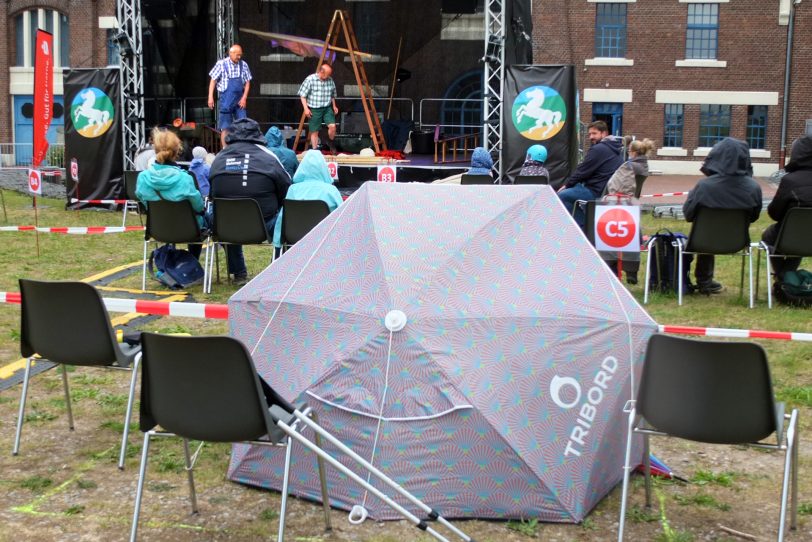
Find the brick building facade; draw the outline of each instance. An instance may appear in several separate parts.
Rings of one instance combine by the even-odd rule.
[[[573,63],[577,69],[581,120],[586,123],[598,118],[614,122],[615,132],[654,139],[659,147],[652,167],[670,173],[696,173],[713,140],[726,135],[750,141],[756,174],[767,175],[776,170],[779,162],[787,36],[791,0],[546,0],[534,2],[534,63]],[[788,144],[805,130],[806,119],[812,119],[812,89],[808,67],[812,56],[809,29],[812,22],[812,5],[803,3],[796,5],[787,138]]]
[[[115,27],[116,0],[0,0],[0,22],[6,30],[0,41],[0,135],[0,144],[24,140],[31,126],[30,111],[33,89],[33,39],[37,28],[48,30],[54,35],[54,90],[55,98],[54,119],[48,140],[61,143],[64,112],[62,101],[62,70],[69,67],[82,68],[105,66],[108,62],[108,29]]]

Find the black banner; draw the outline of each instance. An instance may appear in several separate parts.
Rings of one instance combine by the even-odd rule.
[[[83,208],[86,204],[70,204],[72,197],[81,200],[120,199],[126,198],[122,175],[122,156],[119,69],[71,69],[64,76],[64,101],[67,114],[65,120],[65,161],[68,208]]]
[[[519,174],[528,149],[531,145],[540,144],[547,148],[548,158],[545,165],[550,174],[550,184],[558,188],[570,174],[577,164],[577,141],[578,127],[577,94],[574,65],[514,65],[506,68],[504,84],[503,137],[502,165],[503,183],[510,182]]]

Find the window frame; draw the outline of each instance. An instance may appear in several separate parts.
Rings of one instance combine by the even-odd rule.
[[[686,25],[685,60],[718,60],[719,36],[719,3],[693,3],[688,5]]]
[[[730,136],[732,106],[728,104],[700,104],[698,139],[698,147],[712,147],[718,142],[725,138]]]
[[[627,51],[627,22],[628,12],[626,3],[618,2],[596,4],[594,47],[595,57],[602,58],[625,58]]]
[[[766,150],[767,129],[768,117],[768,105],[749,105],[747,110],[746,141],[751,149]],[[756,115],[756,107],[762,114]]]
[[[684,104],[664,104],[663,144],[664,147],[682,148],[684,139]],[[678,111],[670,110],[671,109],[678,109]]]

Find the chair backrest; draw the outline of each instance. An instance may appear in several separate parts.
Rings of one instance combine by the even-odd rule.
[[[595,246],[595,238],[594,234],[595,230],[595,215],[597,202],[594,200],[586,200],[585,217],[586,217],[584,229],[586,237],[593,246]]]
[[[751,209],[719,209],[704,207],[700,207],[698,211],[688,239],[686,250],[690,252],[695,252],[713,254],[734,254],[749,246],[750,242],[749,229]]]
[[[201,234],[195,213],[189,201],[185,200],[176,202],[163,200],[149,202],[147,208],[147,219],[145,233],[145,239],[152,239],[165,243],[177,243],[200,242]]]
[[[123,175],[125,188],[126,198],[132,201],[137,201],[136,193],[137,179],[139,171],[131,170],[124,170]]]
[[[480,175],[464,174],[461,176],[460,185],[494,185],[494,179],[489,175]]]
[[[542,175],[519,175],[515,178],[514,183],[515,185],[519,185],[536,184],[545,185],[549,184],[549,177]]]
[[[213,231],[216,241],[239,244],[260,244],[269,240],[261,207],[256,200],[248,198],[213,198],[214,214]]]
[[[742,444],[761,440],[775,432],[777,426],[776,409],[767,357],[762,347],[754,343],[697,340],[656,334],[649,339],[636,407],[638,413],[654,428],[678,437],[709,443]]]
[[[283,221],[281,233],[282,237],[282,243],[288,245],[294,244],[300,240],[316,226],[320,222],[330,214],[330,211],[327,203],[321,200],[294,200],[286,199],[284,203]]]
[[[635,198],[640,198],[642,191],[643,186],[648,176],[646,175],[641,175],[637,174],[639,175],[635,175],[635,192],[634,194]]]
[[[782,223],[776,242],[775,253],[804,257],[805,256],[812,256],[812,238],[809,233],[812,232],[812,208],[804,208],[796,207],[789,210],[786,214]]]
[[[21,317],[21,353],[23,357],[29,357],[36,353],[52,362],[86,366],[106,366],[118,361],[119,352],[109,318],[101,297],[97,290],[89,284],[81,282],[51,281],[41,281],[26,279],[19,279],[22,304]]]
[[[140,424],[142,431],[148,431],[157,425],[184,438],[214,442],[231,442],[255,440],[269,434],[273,427],[255,367],[249,353],[238,340],[226,336],[184,337],[142,333],[142,378]]]

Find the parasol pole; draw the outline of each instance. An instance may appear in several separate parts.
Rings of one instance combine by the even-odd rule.
[[[399,41],[394,72],[390,95],[389,100],[388,108],[386,117],[388,121],[389,117],[390,118],[394,95],[397,78],[397,74],[399,66],[399,62],[401,51],[402,43],[403,39],[401,34]]]

